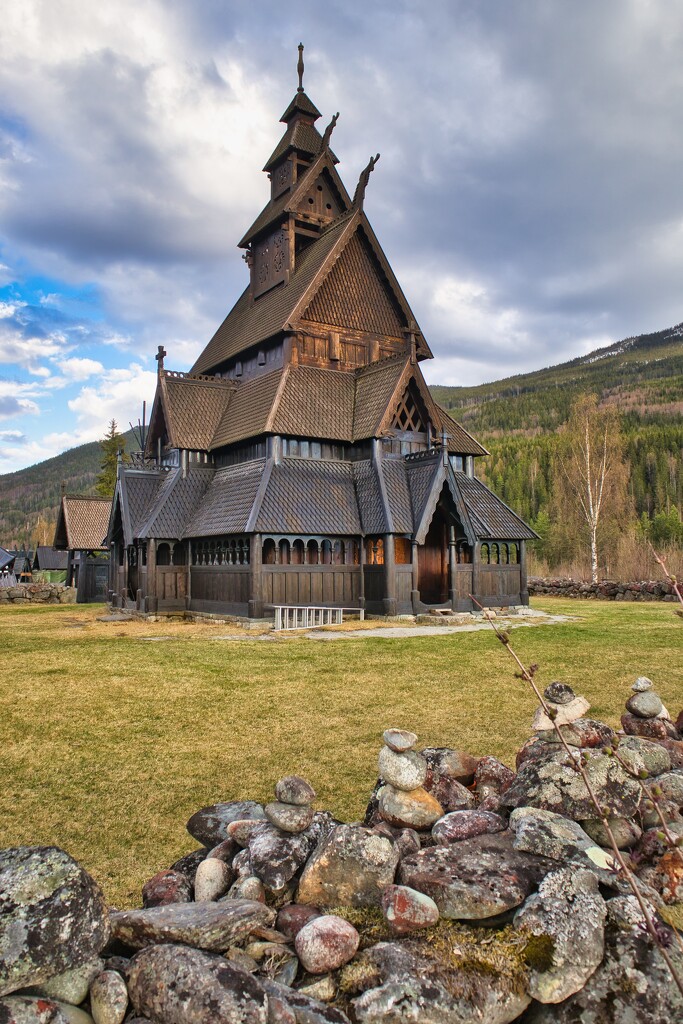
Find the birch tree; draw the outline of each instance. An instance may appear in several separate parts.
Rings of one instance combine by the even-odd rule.
[[[626,507],[627,468],[624,459],[624,442],[616,409],[599,407],[596,395],[583,395],[573,404],[568,422],[561,434],[558,450],[559,472],[555,475],[559,491],[559,505],[563,515],[587,539],[590,550],[591,579],[595,584],[598,580],[602,540],[623,520]]]

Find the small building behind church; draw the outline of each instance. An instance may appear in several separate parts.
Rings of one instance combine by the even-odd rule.
[[[77,588],[77,603],[85,603],[103,601],[107,599],[109,573],[107,535],[111,506],[110,498],[87,495],[62,494],[56,526],[53,547],[59,551],[67,552],[65,585]]]
[[[158,382],[144,451],[132,464],[121,465],[109,525],[111,600],[149,612],[180,609],[261,617],[277,606],[358,608],[389,615],[433,609],[473,610],[475,600],[485,606],[528,604],[525,546],[536,534],[476,477],[476,460],[488,454],[483,446],[433,402],[420,366],[433,355],[365,213],[365,194],[378,157],[371,158],[351,196],[340,177],[331,143],[336,114],[322,134],[316,126],[321,114],[303,89],[303,64],[300,52],[298,89],[281,118],[285,131],[265,165],[270,197],[240,241],[246,264],[247,286],[188,374],[165,368],[163,347],[158,354]]]

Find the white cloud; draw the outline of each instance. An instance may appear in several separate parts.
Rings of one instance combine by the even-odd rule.
[[[73,381],[81,381],[89,378],[104,371],[104,367],[101,362],[88,358],[73,357],[65,360],[57,360],[56,362],[61,372]]]
[[[74,434],[78,444],[101,438],[111,420],[115,419],[121,429],[126,430],[129,422],[135,423],[140,416],[143,400],[150,402],[155,392],[157,377],[156,372],[145,370],[139,363],[131,363],[128,367],[106,370],[96,385],[90,385],[82,388],[77,396],[67,403],[69,408],[77,416],[77,428]]]

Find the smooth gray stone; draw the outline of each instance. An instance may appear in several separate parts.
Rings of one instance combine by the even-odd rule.
[[[0,1024],[60,1024],[94,1024],[93,1019],[88,1013],[72,1005],[43,997],[17,994],[0,999]]]
[[[206,847],[213,848],[228,837],[227,824],[237,820],[256,819],[261,820],[265,819],[265,813],[262,805],[254,801],[233,801],[214,804],[201,809],[193,814],[187,823],[187,829],[190,834]]]
[[[659,716],[663,709],[663,705],[661,700],[657,694],[652,690],[648,690],[643,692],[636,692],[627,700],[626,705],[627,710],[632,714],[642,718],[655,718]]]
[[[93,879],[73,858],[57,847],[19,847],[0,851],[0,996],[27,986],[43,983],[56,975],[95,959],[109,938],[109,921],[103,894]]]
[[[77,1006],[84,1001],[88,994],[91,982],[104,968],[104,961],[98,957],[84,964],[66,971],[37,986],[33,986],[22,991],[28,994],[42,995],[55,1000]]]
[[[259,902],[237,899],[211,903],[176,904],[146,909],[116,912],[111,915],[112,937],[127,946],[136,949],[152,945],[168,943],[182,943],[200,949],[221,952],[248,934],[255,926],[272,924],[276,913]]]

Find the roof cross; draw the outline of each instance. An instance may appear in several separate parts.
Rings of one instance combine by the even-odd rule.
[[[159,345],[158,348],[157,354],[155,357],[158,363],[158,373],[161,373],[164,367],[164,357],[168,354],[164,349],[163,345]]]

